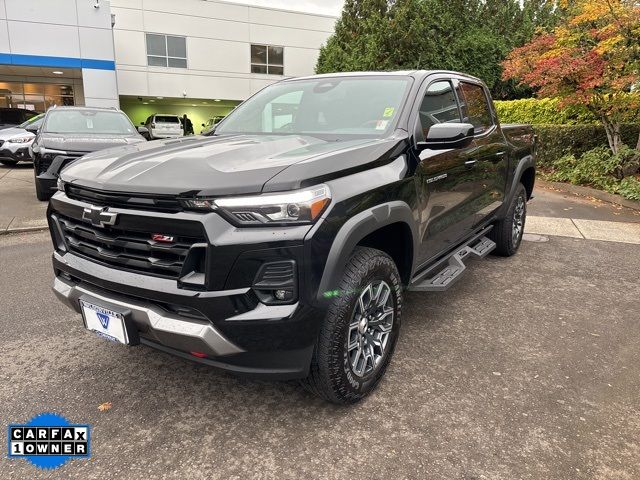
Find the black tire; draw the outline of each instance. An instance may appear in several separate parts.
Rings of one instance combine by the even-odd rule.
[[[1,163],[6,166],[10,167],[14,167],[18,164],[18,160],[1,159],[0,158],[0,163]]]
[[[498,245],[494,251],[496,255],[507,257],[514,255],[517,251],[522,241],[526,219],[527,195],[524,185],[520,183],[517,187],[504,218],[498,221],[488,236]],[[517,223],[517,212],[520,206],[522,207],[521,219],[521,223],[518,235],[514,234],[514,223]]]
[[[400,276],[393,260],[384,252],[370,248],[358,247],[354,251],[346,265],[344,274],[338,290],[342,295],[333,296],[313,354],[309,376],[301,382],[307,390],[330,402],[343,405],[356,403],[372,391],[383,376],[391,358],[398,338],[401,323],[402,293]],[[350,337],[354,332],[352,324],[361,293],[366,292],[368,285],[386,283],[390,292],[388,296],[393,301],[386,304],[390,309],[393,305],[392,325],[384,347],[378,361],[371,371],[362,375],[356,374],[353,369],[348,344]]]

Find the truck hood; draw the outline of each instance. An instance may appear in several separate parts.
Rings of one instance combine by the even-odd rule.
[[[141,136],[137,135],[95,134],[55,134],[44,132],[38,142],[39,146],[51,149],[72,152],[93,152],[113,147],[129,145],[146,141]]]
[[[178,139],[150,142],[89,154],[65,168],[61,175],[63,181],[78,185],[111,191],[158,194],[212,196],[289,190],[324,181],[340,175],[342,171],[382,160],[402,139],[363,139],[343,141],[327,141],[309,136],[232,135],[207,137],[195,136]],[[289,175],[281,175],[295,166]]]

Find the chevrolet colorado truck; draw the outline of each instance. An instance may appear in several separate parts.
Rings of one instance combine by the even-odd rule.
[[[103,337],[129,345],[143,344],[174,355],[237,373],[279,379],[300,379],[304,386],[326,400],[341,404],[355,403],[373,390],[390,362],[400,332],[404,290],[443,291],[463,274],[467,260],[493,252],[506,257],[517,253],[523,234],[527,202],[531,198],[535,180],[535,139],[530,126],[500,126],[487,87],[477,78],[445,71],[330,74],[285,80],[261,90],[234,110],[207,135],[137,144],[88,154],[63,170],[47,213],[53,243],[54,293],[82,316],[85,327]]]

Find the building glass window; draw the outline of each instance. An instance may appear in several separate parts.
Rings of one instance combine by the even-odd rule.
[[[0,82],[0,107],[19,108],[40,112],[44,112],[50,107],[54,105],[65,106],[71,106],[75,105],[73,85],[59,84],[33,83],[9,82]]]
[[[148,65],[153,66],[177,68],[187,68],[186,37],[164,35],[147,33],[146,37],[147,55]]]
[[[279,46],[259,45],[251,45],[251,72],[260,74],[283,75],[284,73],[284,47]]]

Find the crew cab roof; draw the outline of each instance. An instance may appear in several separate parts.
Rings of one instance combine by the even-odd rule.
[[[283,80],[281,82],[286,82],[304,80],[309,80],[321,78],[355,77],[361,77],[400,76],[406,76],[414,78],[423,78],[435,74],[450,74],[451,76],[468,78],[477,81],[481,82],[482,80],[476,77],[458,72],[445,70],[400,70],[398,71],[377,71],[343,72],[339,72],[291,78]]]

